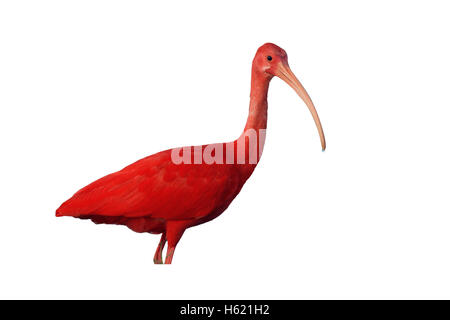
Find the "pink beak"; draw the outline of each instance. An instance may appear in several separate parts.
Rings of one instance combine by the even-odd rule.
[[[278,69],[277,76],[284,81],[291,87],[292,87],[304,102],[310,111],[312,115],[316,125],[319,134],[322,147],[322,151],[324,151],[326,147],[326,143],[324,134],[322,126],[318,115],[314,105],[310,97],[307,92],[303,86],[290,69],[287,63],[288,62],[284,62],[279,64]]]

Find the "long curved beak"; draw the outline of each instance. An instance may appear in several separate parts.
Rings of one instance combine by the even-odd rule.
[[[304,102],[308,108],[311,113],[316,125],[319,134],[323,152],[326,148],[326,143],[324,134],[322,126],[318,115],[314,105],[310,97],[307,92],[303,86],[290,69],[287,63],[281,63],[278,67],[278,71],[277,76],[287,83],[291,87],[292,87]]]

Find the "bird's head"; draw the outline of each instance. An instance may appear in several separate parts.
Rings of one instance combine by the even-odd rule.
[[[258,49],[253,61],[253,72],[270,80],[273,76],[277,76],[288,84],[292,88],[293,88],[304,102],[310,111],[312,115],[318,130],[322,146],[322,150],[325,150],[326,144],[322,126],[318,115],[313,103],[306,90],[291,70],[288,63],[287,53],[283,49],[272,43],[266,43]]]

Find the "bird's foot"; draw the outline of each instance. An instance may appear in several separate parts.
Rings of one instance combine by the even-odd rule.
[[[161,264],[165,263],[163,261],[162,252],[157,252],[159,253],[155,255],[153,260],[154,262],[154,264]]]

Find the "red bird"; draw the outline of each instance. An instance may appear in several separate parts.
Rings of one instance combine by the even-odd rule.
[[[154,257],[154,264],[163,263],[162,256],[166,240],[168,245],[165,262],[170,265],[177,244],[187,228],[207,222],[217,217],[230,205],[254,170],[259,160],[264,145],[265,131],[267,123],[267,96],[270,80],[275,76],[279,77],[295,90],[310,110],[318,130],[323,150],[325,150],[325,139],[320,121],[312,101],[304,88],[289,68],[286,51],[273,44],[267,42],[257,50],[252,66],[250,103],[248,119],[243,132],[239,138],[232,142],[166,150],[144,158],[118,171],[93,182],[80,190],[56,210],[56,216],[69,216],[85,219],[90,219],[95,223],[101,223],[125,225],[135,232],[147,232],[162,235]]]

